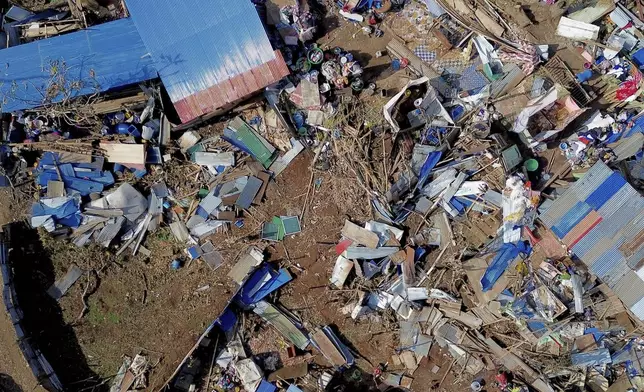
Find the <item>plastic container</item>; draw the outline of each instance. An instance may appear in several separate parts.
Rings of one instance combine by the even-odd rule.
[[[532,172],[536,171],[539,167],[539,164],[537,160],[533,159],[529,159],[524,162],[524,166],[528,172]]]
[[[593,75],[593,74],[592,70],[589,69],[577,74],[576,77],[578,82],[582,83],[590,79]]]
[[[316,65],[321,64],[324,59],[324,55],[323,51],[319,48],[312,48],[308,53],[308,60],[311,64]]]

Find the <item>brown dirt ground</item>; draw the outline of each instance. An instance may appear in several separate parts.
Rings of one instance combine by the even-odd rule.
[[[311,174],[309,170],[311,154],[305,151],[268,187],[264,203],[251,208],[245,218],[245,226],[212,236],[213,242],[227,262],[215,272],[198,261],[178,271],[171,271],[168,265],[173,258],[181,255],[182,245],[175,243],[167,227],[149,235],[144,244],[154,254],[148,261],[142,257],[119,259],[101,249],[91,248],[79,250],[59,242],[46,242],[45,246],[51,259],[57,278],[64,274],[71,261],[84,265],[102,265],[112,260],[100,275],[100,284],[89,300],[90,311],[80,322],[76,320],[82,308],[81,295],[88,281],[83,276],[59,302],[64,321],[73,326],[74,334],[92,372],[103,377],[114,375],[125,355],[132,355],[142,350],[161,355],[162,359],[150,378],[150,390],[160,386],[174,370],[201,333],[219,314],[235,289],[226,274],[241,253],[249,246],[257,244],[260,224],[275,215],[299,215],[302,211]],[[314,178],[323,180],[309,199],[302,223],[303,231],[267,248],[271,262],[287,266],[294,277],[293,281],[279,292],[279,301],[299,315],[308,327],[333,323],[355,350],[372,363],[360,362],[366,370],[380,362],[390,362],[398,339],[396,330],[386,330],[383,325],[366,321],[356,322],[339,310],[350,300],[350,294],[331,292],[327,287],[335,256],[334,247],[328,244],[338,240],[344,220],[365,221],[372,217],[366,194],[350,179],[351,173],[331,172],[316,172]],[[368,81],[377,80],[379,87],[396,91],[408,81],[405,71],[392,74],[388,56],[376,58],[374,53],[385,48],[393,34],[400,35],[409,30],[409,22],[397,20],[383,38],[366,38],[357,26],[330,18],[325,22],[339,24],[319,41],[322,46],[340,46],[353,52],[363,64]],[[0,346],[8,348],[6,358],[0,365],[0,372],[7,372],[26,390],[31,390],[35,382],[15,344],[11,344],[14,334],[4,312],[0,312]],[[413,391],[430,391],[435,383],[442,379],[451,362],[451,358],[433,348],[432,360],[424,362],[414,374]],[[283,351],[275,331],[266,327],[248,343],[259,351]],[[30,201],[29,196],[21,196],[21,207],[0,195],[0,217],[3,223],[18,219]],[[181,184],[177,183],[176,193],[184,195],[198,187],[186,175],[192,168],[172,166],[165,171],[170,177],[185,176]],[[441,390],[465,389],[472,379],[453,370],[444,380]],[[365,98],[377,115],[386,99],[376,96]],[[220,129],[217,125],[199,130],[204,134],[215,132]],[[431,44],[431,38],[413,36],[414,41]],[[416,228],[418,217],[411,216],[408,226]],[[56,359],[56,352],[45,353],[53,363]],[[435,364],[441,370],[435,374],[430,371]],[[206,286],[210,289],[197,292],[198,288]]]

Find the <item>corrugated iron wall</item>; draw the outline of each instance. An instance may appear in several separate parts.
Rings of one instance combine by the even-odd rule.
[[[613,172],[603,162],[598,162],[580,180],[576,182],[545,211],[540,215],[540,219],[581,260],[588,266],[590,270],[612,288],[619,297],[640,319],[644,320],[644,271],[637,273],[636,269],[641,268],[644,255],[644,242],[640,236],[644,231],[644,198],[618,173]]]
[[[187,122],[226,106],[252,94],[288,75],[289,71],[280,53],[272,48],[254,5],[248,0],[156,0],[152,2],[145,0],[126,0],[127,7],[143,41],[158,68],[159,74],[182,121]]]

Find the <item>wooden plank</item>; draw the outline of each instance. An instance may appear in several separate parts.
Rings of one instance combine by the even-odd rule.
[[[353,223],[346,219],[344,226],[342,230],[342,235],[347,238],[352,240],[356,243],[371,248],[377,248],[379,243],[379,238],[377,234],[361,227]]]
[[[469,327],[469,328],[476,329],[480,328],[483,324],[483,320],[477,317],[471,312],[465,312],[455,311],[451,309],[445,309],[441,308],[441,310],[445,316],[445,317],[453,319],[458,321]]]
[[[395,264],[397,265],[401,264],[405,261],[407,256],[407,252],[405,250],[401,250],[397,252],[390,256],[391,261]]]
[[[397,39],[392,39],[387,45],[388,52],[399,58],[405,58],[409,60],[409,66],[416,74],[428,77],[431,80],[441,77],[438,73],[411,51],[404,43]]]
[[[298,364],[284,367],[270,374],[269,374],[267,378],[269,382],[274,382],[280,380],[290,380],[305,376],[308,372],[308,364],[305,362]]]
[[[50,198],[61,197],[65,196],[65,186],[63,182],[50,180],[47,184],[47,197]]]
[[[138,94],[128,97],[113,99],[93,104],[92,107],[96,114],[103,114],[115,112],[132,105],[139,104],[147,101],[147,98],[143,92],[139,92]]]
[[[56,300],[59,300],[68,290],[80,277],[84,273],[81,269],[75,265],[72,265],[68,270],[66,274],[55,282],[47,291],[50,296]]]
[[[587,334],[576,338],[574,342],[575,347],[578,352],[586,352],[596,350],[598,347],[593,334]]]
[[[413,284],[415,277],[415,272],[414,259],[415,253],[413,248],[409,247],[406,249],[407,257],[402,265],[403,283],[408,287]]]
[[[125,144],[101,142],[100,144],[100,148],[105,151],[105,155],[108,162],[113,163],[141,165],[145,165],[145,145],[141,144]]]
[[[320,351],[334,366],[341,366],[346,364],[346,362],[340,351],[336,347],[321,329],[317,329],[310,337],[314,340]]]
[[[494,299],[508,286],[509,282],[508,273],[503,273],[491,290],[484,292],[482,291],[482,287],[480,282],[488,266],[486,260],[482,258],[475,258],[463,263],[463,267],[468,277],[471,286],[475,293],[479,306],[485,305]],[[492,260],[492,255],[487,258]]]
[[[255,204],[260,204],[262,201],[271,176],[270,174],[264,171],[262,171],[258,173],[257,172],[256,177],[263,181],[263,182],[262,186],[256,196],[253,202]]]

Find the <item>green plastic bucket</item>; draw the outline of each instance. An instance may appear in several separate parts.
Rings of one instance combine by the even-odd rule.
[[[524,162],[524,167],[525,167],[527,171],[532,172],[536,171],[539,167],[539,164],[537,160],[533,159],[529,159]]]

